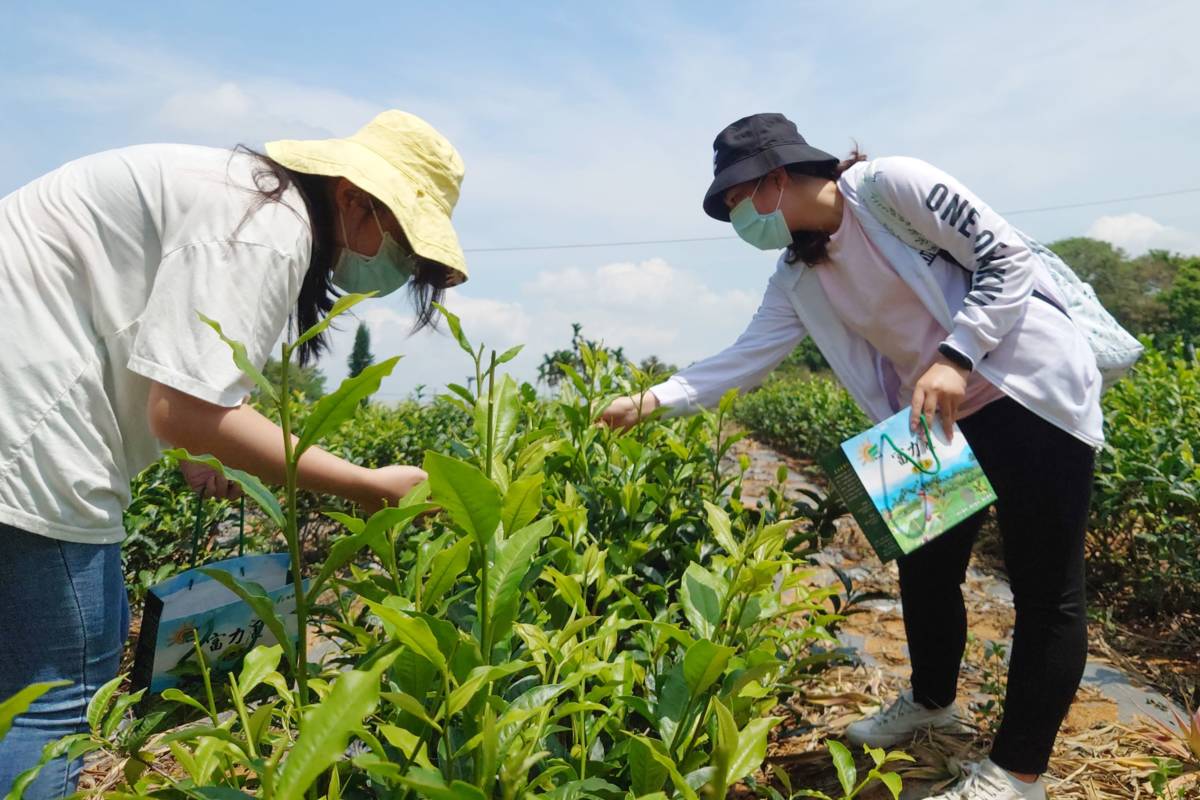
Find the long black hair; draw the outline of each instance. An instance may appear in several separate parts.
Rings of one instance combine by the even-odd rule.
[[[827,232],[802,230],[792,232],[793,241],[787,248],[784,261],[789,264],[799,261],[811,266],[819,264],[828,260],[827,246],[831,237]],[[834,164],[825,163],[811,164],[793,164],[785,167],[789,174],[800,176],[811,176],[836,181],[848,169],[856,163],[867,160],[856,144],[846,159]]]
[[[296,330],[304,331],[322,319],[332,307],[339,293],[332,283],[332,271],[338,252],[335,233],[336,209],[334,205],[331,178],[299,172],[288,168],[266,155],[240,144],[233,152],[246,154],[258,161],[251,175],[260,200],[247,212],[247,216],[267,202],[284,202],[283,195],[293,185],[302,198],[312,237],[310,262],[301,285],[295,316]],[[434,304],[442,302],[446,288],[452,284],[451,270],[435,261],[418,257],[416,271],[406,286],[415,315],[413,332],[428,326],[436,326],[437,309]],[[327,333],[323,333],[301,344],[300,365],[307,365],[328,349]]]

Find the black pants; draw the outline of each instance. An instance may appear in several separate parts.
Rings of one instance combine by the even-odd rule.
[[[1011,399],[1003,398],[958,422],[997,494],[996,509],[1016,613],[1003,720],[991,750],[992,760],[1012,772],[1041,773],[1046,770],[1053,743],[1081,680],[1087,656],[1087,628],[1084,579],[1084,539],[1093,478],[1094,454],[1091,447],[1032,413]],[[985,517],[982,511],[898,562],[904,619],[912,666],[912,686],[915,699],[928,707],[946,707],[955,700],[958,674],[966,642],[967,618],[961,590],[973,543]]]

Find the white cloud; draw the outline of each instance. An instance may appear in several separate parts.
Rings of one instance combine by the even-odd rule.
[[[1161,249],[1188,254],[1200,254],[1200,235],[1161,224],[1149,216],[1137,213],[1130,213],[1122,215],[1101,216],[1087,230],[1086,236],[1106,241],[1125,250],[1132,255],[1137,255],[1152,249]]]
[[[718,292],[691,274],[657,258],[641,262],[620,262],[589,269],[571,267],[541,271],[525,287],[520,301],[506,302],[472,296],[459,289],[448,292],[446,306],[459,316],[470,340],[500,351],[521,343],[526,348],[509,366],[516,377],[533,381],[543,354],[568,345],[573,321],[582,323],[585,336],[624,348],[628,357],[639,360],[651,354],[683,366],[731,343],[748,321],[757,304],[757,295],[742,291]],[[365,309],[359,316],[371,329],[372,350],[378,360],[398,353],[405,356],[395,373],[380,389],[385,400],[403,396],[419,384],[440,389],[449,381],[463,382],[473,366],[446,330],[409,335],[413,318],[400,299],[388,299]],[[345,375],[345,364],[353,340],[354,322],[345,322],[335,336],[329,356],[321,364],[332,384]]]

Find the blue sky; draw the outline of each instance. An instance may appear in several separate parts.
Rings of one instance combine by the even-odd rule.
[[[731,231],[704,216],[698,204],[711,175],[711,140],[721,127],[744,114],[777,110],[790,115],[813,145],[842,154],[854,139],[871,155],[902,154],[925,158],[960,178],[997,209],[1009,211],[1200,187],[1195,141],[1200,119],[1200,53],[1191,38],[1200,20],[1195,2],[1030,2],[933,4],[912,2],[644,3],[236,3],[213,0],[203,3],[13,3],[0,36],[0,194],[76,156],[137,142],[178,141],[227,146],[276,138],[346,135],[384,108],[399,107],[424,116],[456,143],[468,167],[456,224],[466,248],[720,236]],[[472,335],[500,347],[528,343],[513,369],[530,378],[541,353],[568,340],[571,321],[640,357],[650,353],[685,364],[732,341],[754,310],[774,258],[729,239],[708,243],[469,254],[472,281],[449,299]],[[1137,252],[1151,246],[1200,253],[1200,193],[1012,216],[1012,221],[1043,240],[1091,233]],[[462,378],[464,365],[445,335],[408,336],[404,299],[387,297],[364,311],[378,356],[407,356],[383,390],[388,397]],[[340,378],[352,331],[348,325],[323,368]]]

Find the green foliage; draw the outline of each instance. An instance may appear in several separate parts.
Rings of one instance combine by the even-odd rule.
[[[579,343],[579,368],[565,364],[561,397],[548,403],[496,371],[511,356],[472,346],[456,317],[446,314],[451,330],[474,363],[473,392],[460,388],[434,406],[457,424],[445,447],[423,457],[430,479],[400,503],[364,519],[334,512],[328,518],[346,527],[309,585],[297,584],[298,641],[249,653],[238,676],[216,676],[198,651],[203,698],[173,690],[159,701],[160,710],[117,730],[138,698],[105,686],[89,733],[56,743],[61,752],[105,748],[130,758],[118,796],[297,797],[593,798],[723,796],[728,787],[757,773],[765,759],[772,709],[804,681],[840,618],[831,609],[842,588],[815,586],[803,560],[792,551],[795,525],[782,498],[753,511],[740,503],[740,476],[718,468],[736,439],[725,430],[735,397],[724,398],[716,414],[675,421],[653,420],[626,434],[593,424],[612,397],[646,388],[653,376],[618,363],[610,352]],[[286,433],[336,449],[362,435],[350,429],[382,412],[329,399],[318,414],[297,401],[284,380],[274,409]],[[300,501],[295,485],[296,449],[289,440],[282,531],[299,572]],[[337,653],[326,667],[306,663],[310,625],[330,639]],[[365,371],[328,397],[356,397],[378,379]],[[260,601],[256,586],[223,581],[250,602]],[[872,780],[899,784],[894,775],[872,772],[848,797]],[[174,764],[158,769],[165,752]]]
[[[737,407],[736,418],[762,440],[784,451],[811,457],[818,456],[868,427],[870,423],[844,389],[833,378],[815,377],[810,380],[783,380],[773,381],[742,399]]]
[[[781,376],[796,376],[813,373],[830,372],[830,366],[816,345],[810,337],[806,337],[786,358],[776,372]]]
[[[289,365],[289,386],[306,401],[314,401],[324,395],[326,390],[326,377],[316,365],[300,366],[294,362]],[[273,386],[280,385],[282,377],[282,363],[273,357],[268,359],[263,369],[263,377]],[[251,397],[257,402],[261,402],[265,399],[261,389],[256,388]]]
[[[1176,274],[1170,290],[1165,293],[1163,299],[1169,314],[1170,323],[1163,332],[1167,340],[1178,340],[1193,347],[1200,341],[1200,258],[1193,258],[1182,262]]]
[[[582,334],[582,324],[573,322],[570,348],[561,349],[544,355],[542,363],[538,369],[538,380],[551,388],[557,388],[567,375],[568,371],[581,372],[585,369],[582,353],[584,349],[594,352],[606,351],[618,363],[623,357],[623,347],[607,351],[601,343],[585,339]],[[664,367],[654,359],[650,366]],[[665,372],[665,368],[658,371]]]
[[[1111,603],[1131,604],[1131,610],[1174,611],[1200,608],[1200,597],[1194,588],[1200,584],[1200,463],[1200,363],[1178,344],[1169,353],[1150,348],[1128,378],[1115,385],[1103,396],[1107,441],[1098,458],[1088,547],[1089,571]]]
[[[1091,283],[1103,305],[1125,327],[1136,335],[1166,335],[1169,340],[1179,326],[1184,326],[1196,318],[1183,315],[1167,301],[1173,284],[1186,261],[1181,257],[1158,249],[1132,259],[1109,243],[1084,237],[1074,237],[1052,243],[1049,247],[1056,253],[1084,280]]]
[[[348,362],[349,377],[355,377],[374,362],[374,356],[370,351],[370,337],[369,330],[365,323],[360,323],[356,330],[353,346]]]

